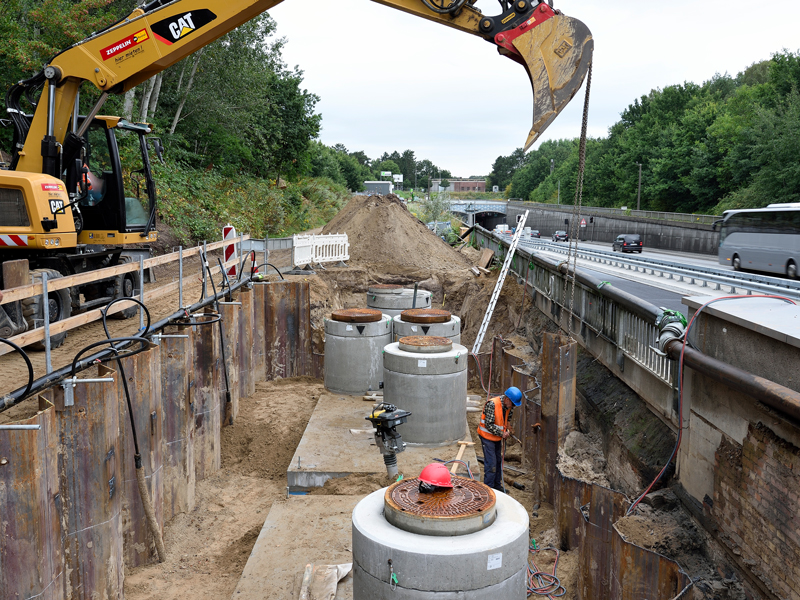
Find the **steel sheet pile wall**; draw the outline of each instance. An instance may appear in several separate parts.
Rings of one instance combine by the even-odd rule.
[[[255,392],[255,384],[253,338],[254,312],[253,299],[254,295],[252,290],[243,287],[239,295],[239,299],[242,303],[239,318],[238,342],[237,346],[238,360],[239,394],[240,398],[247,398]],[[237,416],[238,414],[238,403],[237,405]]]
[[[218,470],[221,464],[220,431],[221,416],[220,411],[220,396],[218,391],[220,386],[222,360],[220,352],[219,329],[217,325],[194,326],[194,342],[192,400],[195,418],[195,471],[197,480],[203,480]]]
[[[253,350],[253,365],[252,369],[254,380],[253,382],[267,380],[266,365],[266,349],[265,345],[266,333],[265,327],[266,319],[266,295],[269,283],[255,283],[253,291],[253,326],[252,330],[253,338],[252,342]]]
[[[63,506],[65,571],[65,598],[121,598],[123,593],[123,542],[121,478],[122,471],[120,464],[122,444],[120,429],[119,390],[121,386],[117,372],[102,365],[84,371],[78,378],[114,378],[113,382],[104,382],[77,384],[73,389],[74,404],[67,405],[64,392],[61,388],[54,388],[60,438],[58,457],[61,501]]]
[[[162,420],[163,416],[161,386],[160,357],[162,350],[159,346],[151,346],[148,350],[121,360],[128,386],[139,448],[148,489],[159,526],[163,528],[163,480],[162,459],[163,431]],[[137,483],[134,457],[135,450],[129,414],[123,386],[119,386],[119,398],[118,403],[121,445],[119,454],[120,490],[122,494],[122,528],[125,566],[130,568],[158,561],[155,542],[147,526],[146,519]]]
[[[240,395],[239,342],[242,307],[239,303],[239,294],[232,299],[235,304],[224,304],[220,306],[220,311],[223,317],[224,346],[225,350],[224,354],[227,373],[227,383],[230,394],[230,402],[227,402],[226,393],[226,382],[224,372],[220,380],[220,405],[221,417],[224,425],[232,424],[238,415],[238,408]]]
[[[44,600],[56,600],[64,598],[63,587],[64,567],[61,546],[62,531],[61,527],[57,456],[59,436],[55,407],[41,398],[37,402],[42,412],[32,417],[13,422],[20,425],[39,425],[39,430],[0,430],[0,504],[2,527],[0,538],[0,589],[4,598],[40,598]]]
[[[39,425],[39,430],[0,430],[0,598],[38,598],[50,600],[122,598],[124,569],[156,560],[155,546],[146,524],[136,482],[132,431],[119,370],[98,364],[78,374],[78,379],[111,379],[70,386],[71,399],[60,384],[43,393],[52,397],[52,405],[39,398],[27,400],[19,406],[38,408],[39,413],[13,424]],[[164,334],[189,337],[164,337],[143,352],[122,359],[147,484],[158,522],[193,508],[195,482],[220,469],[220,397],[222,364],[219,324],[169,327]],[[311,374],[309,283],[264,284],[241,295],[243,308],[230,304],[225,328],[231,332],[231,374],[247,373],[231,388],[235,395],[251,391],[266,374],[267,349],[271,351],[270,378]]]
[[[268,288],[266,296],[266,359],[268,380],[312,374],[310,295],[310,288],[308,282],[281,282],[272,283]]]
[[[185,358],[193,354],[193,327],[177,327],[166,330],[167,335],[184,335],[188,338],[162,338],[161,343],[161,389],[164,401],[163,428],[164,449],[163,464],[163,517],[165,522],[177,514],[194,509],[196,483],[194,450],[195,436],[195,418],[190,386],[193,380],[192,363]]]
[[[560,547],[564,550],[579,549],[578,598],[584,600],[600,598],[615,598],[635,600],[673,600],[691,581],[675,562],[661,555],[626,542],[613,525],[623,516],[629,505],[627,497],[622,493],[591,483],[564,476],[557,466],[559,448],[574,425],[574,386],[576,345],[556,334],[545,334],[542,354],[541,405],[533,401],[524,402],[522,413],[514,416],[516,425],[526,436],[522,446],[526,448],[524,465],[532,471],[537,484],[534,492],[539,499],[553,504]],[[514,381],[515,356],[503,360],[503,381]]]

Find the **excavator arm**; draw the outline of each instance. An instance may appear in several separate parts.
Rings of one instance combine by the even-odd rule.
[[[42,74],[46,82],[30,126],[17,138],[25,147],[15,149],[15,170],[58,175],[55,171],[57,147],[64,142],[77,111],[75,105],[80,85],[87,80],[104,93],[89,115],[94,118],[108,94],[124,93],[212,42],[247,21],[278,4],[282,0],[154,0],[133,11],[128,17],[59,53],[45,67]],[[483,38],[496,46],[499,52],[524,66],[532,83],[534,96],[533,123],[525,145],[528,149],[580,88],[592,58],[593,44],[590,32],[581,22],[553,10],[547,3],[536,0],[501,0],[502,14],[488,17],[474,6],[477,0],[373,0],[379,3]]]

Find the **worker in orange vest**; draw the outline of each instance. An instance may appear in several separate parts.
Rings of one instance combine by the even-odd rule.
[[[481,439],[484,461],[484,483],[490,487],[500,491],[504,491],[502,470],[503,460],[503,441],[513,434],[510,424],[513,408],[521,405],[522,392],[514,386],[508,388],[502,396],[489,399],[485,404],[478,429],[478,434]]]

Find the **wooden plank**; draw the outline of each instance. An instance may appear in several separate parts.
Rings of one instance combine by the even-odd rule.
[[[69,331],[92,322],[102,319],[101,309],[97,308],[50,325],[51,336],[65,331]],[[44,339],[44,329],[40,327],[10,338],[11,341],[22,347]],[[163,286],[145,292],[145,304],[162,297],[177,290],[179,286],[179,281],[174,281]],[[112,307],[108,314],[112,314],[133,306],[139,306],[131,302],[119,302]],[[4,345],[0,347],[0,357],[13,351],[10,346]],[[195,274],[183,279],[185,287],[194,282]],[[238,257],[223,264],[226,268],[238,264]],[[211,267],[211,276],[220,272],[220,266]]]
[[[477,266],[484,269],[487,268],[491,261],[494,256],[494,251],[488,248],[484,248],[482,251],[477,263]]]
[[[7,288],[13,288],[23,286],[30,284],[29,263],[27,259],[20,259],[16,260],[7,260],[2,263],[3,283]]]
[[[139,263],[131,263],[59,278],[48,281],[48,288],[50,292],[113,277],[127,272],[139,272]],[[42,283],[24,285],[5,290],[0,301],[0,305],[30,297],[42,294]],[[179,260],[179,251],[166,255],[144,260],[144,269]],[[184,258],[198,254],[203,247],[198,246],[183,251]],[[226,242],[222,241],[206,245],[209,251],[223,246]],[[250,235],[243,235],[233,241],[237,242],[250,239]]]

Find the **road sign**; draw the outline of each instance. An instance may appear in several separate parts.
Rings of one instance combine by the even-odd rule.
[[[587,227],[587,223],[585,218],[583,218],[580,223],[580,227],[584,228]]]

